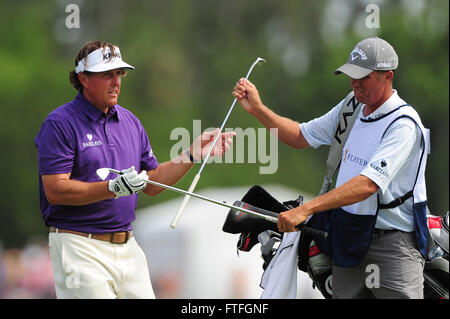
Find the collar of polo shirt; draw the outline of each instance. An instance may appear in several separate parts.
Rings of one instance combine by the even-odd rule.
[[[128,64],[123,61],[121,55],[120,50],[116,45],[114,48],[115,56],[111,56],[112,54],[110,47],[107,46],[103,48],[100,48],[92,52],[86,57],[79,61],[76,67],[75,72],[77,73],[85,71],[94,72],[102,72],[114,69],[121,68],[135,69],[134,67]]]

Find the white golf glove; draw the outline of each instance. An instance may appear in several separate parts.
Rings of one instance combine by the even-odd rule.
[[[143,190],[146,186],[146,182],[148,179],[148,175],[144,169],[139,175],[133,165],[129,168],[121,171],[121,172],[116,178],[109,181],[108,187],[111,192],[115,193],[115,197],[116,199],[122,196],[126,196],[131,195]]]

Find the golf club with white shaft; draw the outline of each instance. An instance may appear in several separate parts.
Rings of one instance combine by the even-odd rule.
[[[218,133],[215,138],[206,156],[203,160],[203,162],[198,172],[195,176],[187,192],[193,192],[200,178],[203,169],[208,160],[213,149],[225,125],[225,124],[229,117],[237,101],[237,98],[235,98],[220,128]],[[174,229],[176,226],[190,198],[190,195],[186,195],[184,198],[182,203],[172,221],[170,227]],[[254,67],[259,64],[265,62],[265,59],[258,57],[254,63],[253,63],[244,79],[248,79]]]
[[[243,207],[239,207],[228,203],[224,201],[220,201],[213,199],[194,193],[182,190],[178,188],[157,182],[151,180],[147,180],[146,182],[156,186],[164,188],[182,194],[190,196],[195,197],[202,200],[225,207],[236,210],[236,212],[244,212],[252,216],[266,220],[270,222],[276,223],[278,222],[278,218],[274,216],[274,213],[266,210],[249,205],[245,206],[250,206],[257,211],[250,210]],[[325,239],[328,235],[328,233],[301,224],[297,225],[297,229],[307,232],[314,236]],[[115,169],[109,168],[99,168],[96,172],[99,177],[104,181],[109,174],[110,173],[121,174],[121,171]],[[258,211],[262,213],[256,212]]]

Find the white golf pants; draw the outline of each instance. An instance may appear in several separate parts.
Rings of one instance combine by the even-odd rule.
[[[145,255],[133,236],[126,244],[115,244],[68,233],[49,233],[49,239],[50,257],[53,270],[56,294],[57,298],[71,299],[78,298],[86,299],[135,298],[141,298],[154,299],[155,297],[150,279],[147,261]]]

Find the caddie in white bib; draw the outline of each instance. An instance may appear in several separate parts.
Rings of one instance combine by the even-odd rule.
[[[313,226],[327,231],[331,234],[327,240],[317,240],[318,245],[324,252],[333,257],[334,264],[343,267],[349,267],[359,264],[366,254],[369,248],[379,208],[391,208],[402,204],[406,199],[413,197],[413,210],[415,230],[419,248],[422,255],[426,255],[427,238],[426,231],[426,206],[427,202],[425,180],[425,169],[427,154],[426,150],[427,136],[426,130],[423,126],[417,113],[412,107],[406,104],[401,106],[379,118],[368,120],[361,118],[357,119],[343,148],[339,172],[336,183],[337,188],[359,174],[369,164],[376,149],[388,127],[399,118],[408,117],[419,127],[422,134],[422,151],[414,159],[417,163],[417,172],[410,172],[417,175],[413,189],[390,203],[381,203],[376,192],[365,200],[333,210],[316,214]],[[381,161],[377,167],[371,167],[381,174],[391,174],[385,164]]]

